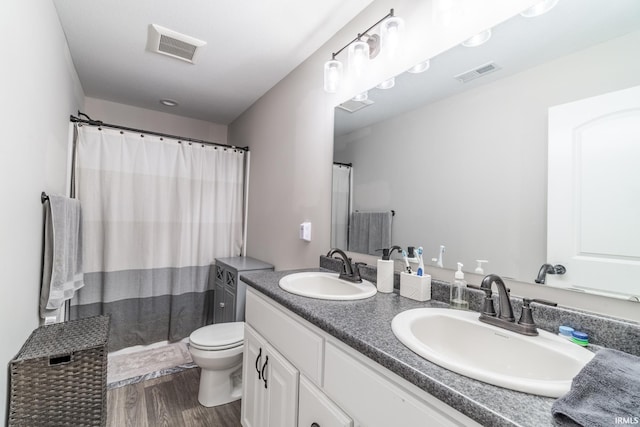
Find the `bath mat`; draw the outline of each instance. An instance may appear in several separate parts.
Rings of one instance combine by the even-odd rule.
[[[179,342],[152,349],[144,350],[138,352],[113,356],[109,356],[108,360],[107,381],[109,389],[115,388],[182,371],[196,366],[193,362],[186,343]]]

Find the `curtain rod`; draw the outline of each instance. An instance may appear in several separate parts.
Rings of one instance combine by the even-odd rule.
[[[348,167],[352,167],[352,163],[333,162],[334,165],[344,166]]]
[[[78,116],[83,116],[87,119],[82,119],[76,116],[70,115],[70,121],[74,123],[78,123],[91,126],[106,127],[120,130],[124,130],[139,133],[146,134],[175,139],[182,141],[192,142],[200,144],[236,149],[245,151],[249,151],[249,147],[238,147],[226,144],[219,143],[196,139],[161,133],[157,132],[133,128],[117,125],[105,123],[104,122],[92,119],[87,115],[78,111]]]

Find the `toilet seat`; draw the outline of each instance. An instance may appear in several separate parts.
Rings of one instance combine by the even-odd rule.
[[[191,346],[200,350],[213,351],[229,349],[242,346],[244,337],[244,322],[231,322],[227,323],[222,323],[205,326],[194,331],[189,337]]]

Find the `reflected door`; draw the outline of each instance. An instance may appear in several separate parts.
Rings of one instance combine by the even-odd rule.
[[[624,298],[640,296],[640,187],[640,86],[549,108],[548,226],[547,259],[549,263],[566,265],[567,273],[561,276],[547,276],[547,284],[604,290]]]

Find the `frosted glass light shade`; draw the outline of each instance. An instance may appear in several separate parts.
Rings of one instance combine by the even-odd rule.
[[[404,29],[404,19],[397,17],[389,17],[380,24],[381,49],[387,57],[393,57],[396,53],[400,44],[400,36]]]
[[[384,81],[383,81],[379,84],[376,87],[380,89],[389,89],[394,87],[395,83],[395,79],[396,78],[392,77],[388,79]]]
[[[430,65],[430,60],[426,60],[424,61],[419,63],[408,69],[407,72],[417,74],[417,73],[421,73],[429,69]]]
[[[489,28],[471,37],[463,42],[462,41],[462,45],[466,47],[476,47],[481,45],[487,42],[491,37],[492,33],[490,28]]]
[[[522,12],[520,15],[527,18],[539,16],[549,11],[556,6],[559,0],[543,0],[531,7]]]
[[[357,102],[366,101],[368,98],[368,91],[366,91],[359,94],[352,98],[353,101],[359,101]]]
[[[341,62],[336,60],[330,60],[325,63],[324,68],[324,90],[329,93],[336,93],[339,87],[340,83],[342,79],[343,70],[343,66]]]
[[[357,78],[362,76],[366,67],[367,62],[369,59],[369,46],[366,42],[359,40],[349,45],[348,54],[349,72],[353,77]]]

